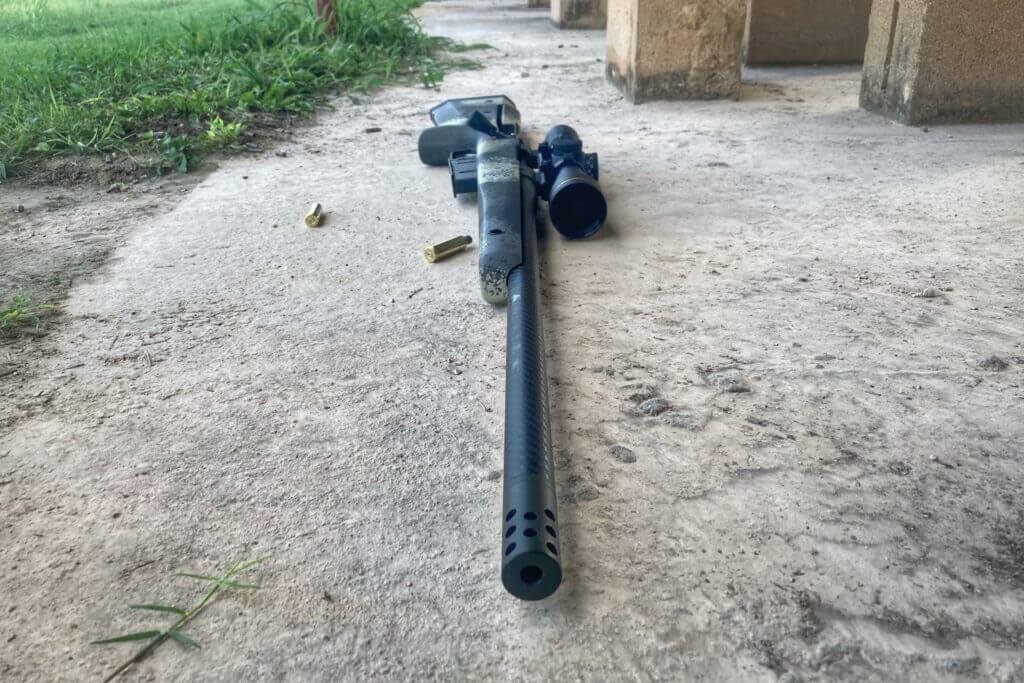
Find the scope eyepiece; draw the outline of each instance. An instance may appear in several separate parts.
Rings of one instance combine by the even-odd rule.
[[[607,217],[607,203],[595,179],[581,168],[575,165],[565,165],[558,172],[549,194],[549,213],[553,226],[562,234],[571,239],[581,239],[589,237],[598,231],[603,225]]]
[[[597,154],[584,154],[582,141],[574,129],[565,125],[557,125],[550,130],[539,150],[540,166],[544,180],[543,195],[549,203],[549,214],[553,226],[562,234],[571,239],[584,239],[596,233],[603,225],[607,217],[607,204],[598,184],[599,168]]]

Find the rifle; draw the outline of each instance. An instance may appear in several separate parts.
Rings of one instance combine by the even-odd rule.
[[[541,318],[537,222],[538,198],[547,201],[550,220],[555,229],[572,240],[591,236],[601,228],[607,216],[607,204],[598,184],[598,155],[585,153],[577,132],[565,124],[552,128],[538,148],[532,151],[520,137],[520,115],[513,101],[503,96],[447,100],[429,111],[435,127],[424,130],[418,144],[420,159],[428,165],[449,167],[455,196],[477,193],[479,212],[479,268],[482,297],[490,304],[507,306],[506,388],[502,533],[502,583],[511,594],[523,600],[540,600],[553,594],[561,583],[562,571],[559,555],[558,516],[549,416],[548,389]]]

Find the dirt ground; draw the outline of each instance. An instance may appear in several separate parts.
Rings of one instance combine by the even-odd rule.
[[[165,618],[127,609],[131,602],[189,603],[202,588],[177,571],[215,572],[242,558],[271,556],[252,577],[263,589],[225,596],[186,629],[203,647],[187,653],[171,643],[128,673],[128,680],[323,680],[410,679],[804,681],[1015,681],[1024,679],[1024,248],[1024,125],[905,128],[857,109],[859,73],[849,68],[752,69],[737,102],[627,104],[603,79],[601,32],[559,32],[521,0],[431,2],[421,11],[429,30],[497,48],[482,54],[484,69],[450,74],[439,91],[396,87],[322,115],[315,126],[263,155],[225,160],[204,176],[144,181],[124,192],[1,185],[0,279],[40,292],[71,288],[43,335],[21,336],[0,346],[0,679],[37,681],[96,680],[132,654],[132,646],[89,646],[91,640],[164,623]],[[601,159],[611,224],[600,238],[581,243],[547,239],[543,279],[566,581],[554,599],[526,605],[505,594],[498,580],[505,317],[479,300],[474,254],[428,267],[417,247],[476,229],[475,209],[451,198],[446,171],[420,166],[414,144],[429,107],[444,98],[501,92],[516,100],[535,138],[553,123],[571,122]],[[331,212],[324,228],[309,231],[300,219],[313,200]]]

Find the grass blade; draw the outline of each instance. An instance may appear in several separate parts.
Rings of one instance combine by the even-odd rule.
[[[152,639],[161,636],[163,632],[158,630],[152,630],[128,634],[116,637],[94,641],[90,643],[95,645],[102,644],[109,644],[129,642]]]
[[[218,582],[221,580],[220,577],[210,576],[191,573],[184,572],[180,572],[175,575],[202,581],[213,582]]]
[[[132,604],[127,606],[132,609],[146,610],[170,613],[180,616],[184,616],[188,613],[185,610],[172,606],[156,604]]]
[[[193,639],[176,630],[171,629],[167,633],[168,636],[180,645],[186,649],[192,648],[197,649],[201,649],[201,646]]]
[[[221,580],[220,584],[227,587],[238,589],[258,589],[262,587],[260,585],[250,584],[246,584],[233,581],[229,580]]]
[[[249,561],[239,563],[228,572],[229,577],[234,576],[270,559],[270,556],[265,556]]]
[[[169,638],[185,649],[200,649],[200,644],[179,630],[189,625],[214,600],[223,592],[233,589],[259,589],[258,585],[242,583],[231,579],[268,558],[264,557],[249,561],[241,561],[231,565],[222,576],[213,576],[187,572],[178,573],[177,576],[202,581],[208,585],[202,595],[187,611],[170,605],[147,603],[129,605],[129,608],[175,614],[178,618],[170,627],[160,631],[154,630],[135,633],[97,641],[93,644],[106,644],[145,640],[149,642],[107,676],[104,683],[108,683],[148,656]]]

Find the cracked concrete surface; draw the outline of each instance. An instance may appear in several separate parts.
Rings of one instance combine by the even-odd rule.
[[[603,33],[554,31],[544,10],[527,10],[520,0],[431,2],[420,11],[429,30],[497,48],[481,54],[482,70],[450,74],[438,93],[413,87],[386,89],[357,107],[341,103],[281,156],[226,160],[178,202],[140,223],[104,267],[72,290],[64,324],[47,338],[54,352],[1,379],[8,422],[0,434],[0,596],[0,677],[6,680],[84,680],[109,672],[131,649],[90,647],[87,641],[160,622],[126,609],[126,603],[190,600],[198,588],[172,575],[187,569],[212,572],[241,557],[271,555],[258,576],[262,591],[224,597],[188,630],[204,647],[187,653],[170,644],[128,674],[131,680],[344,680],[391,679],[860,681],[1019,680],[1024,676],[1024,469],[1024,230],[1024,126],[903,128],[856,109],[860,74],[851,68],[748,70],[740,102],[627,104],[603,79]],[[451,199],[447,173],[418,164],[414,138],[439,99],[502,91],[516,100],[535,139],[556,122],[572,123],[600,158],[612,217],[602,237],[582,244],[547,238],[543,279],[566,581],[556,597],[540,604],[521,604],[503,593],[498,574],[504,316],[480,302],[473,252],[428,267],[417,246],[475,230],[475,209]],[[323,229],[305,229],[301,214],[315,200],[331,213]]]

